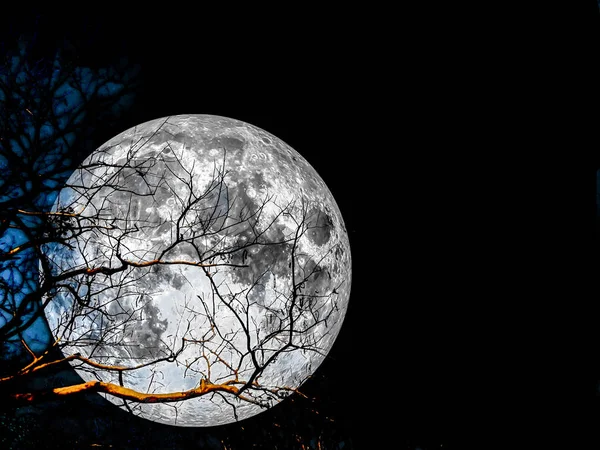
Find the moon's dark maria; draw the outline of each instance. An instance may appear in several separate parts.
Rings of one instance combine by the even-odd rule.
[[[302,384],[322,363],[340,330],[349,302],[351,279],[351,258],[348,237],[338,205],[323,180],[301,155],[277,137],[249,123],[211,115],[179,115],[152,120],[122,132],[93,152],[71,176],[54,205],[54,211],[73,211],[84,231],[72,240],[72,247],[51,244],[44,247],[56,275],[80,268],[119,267],[124,259],[135,265],[112,275],[82,274],[69,280],[72,289],[58,289],[46,310],[48,322],[65,356],[78,353],[100,364],[131,367],[125,372],[102,370],[75,360],[71,363],[85,381],[100,380],[147,393],[171,393],[195,389],[201,382],[222,383],[234,379],[246,380],[256,370],[255,356],[260,364],[270,361],[257,380],[263,391],[246,390],[248,396],[272,406]],[[215,393],[169,403],[138,403],[105,394],[109,401],[146,419],[178,426],[215,426],[247,418],[262,412],[265,407],[224,393]],[[77,301],[73,292],[88,300],[87,304]],[[266,395],[269,390],[279,390],[280,395]],[[199,261],[216,266],[199,267]],[[145,264],[159,259],[162,264]]]

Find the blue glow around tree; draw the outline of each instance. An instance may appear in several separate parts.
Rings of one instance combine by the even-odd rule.
[[[39,261],[32,243],[44,241],[48,236],[48,219],[39,212],[49,211],[61,187],[78,163],[91,149],[90,138],[97,122],[117,120],[132,104],[134,98],[137,68],[123,61],[118,65],[100,68],[81,67],[68,60],[58,51],[50,58],[34,60],[30,56],[30,46],[21,43],[20,48],[8,56],[0,68],[0,351],[6,364],[18,362],[31,357],[23,341],[36,355],[46,350],[53,342],[44,317],[40,310],[40,297],[35,295],[39,288]]]

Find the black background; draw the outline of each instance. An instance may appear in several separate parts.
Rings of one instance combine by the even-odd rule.
[[[352,295],[344,325],[330,356],[306,389],[321,399],[319,406],[336,419],[336,432],[356,449],[385,448],[411,449],[460,448],[464,441],[475,440],[475,429],[490,420],[480,407],[483,402],[494,402],[494,390],[485,384],[490,368],[478,362],[493,349],[477,338],[494,319],[480,304],[489,292],[480,288],[484,274],[477,251],[466,256],[465,236],[479,236],[486,227],[485,217],[464,221],[473,204],[464,202],[480,175],[463,169],[464,152],[478,136],[479,123],[461,121],[467,95],[465,86],[477,86],[479,64],[465,73],[464,66],[474,67],[459,48],[467,40],[459,26],[447,25],[448,11],[424,7],[418,10],[389,11],[346,6],[338,11],[304,7],[258,11],[231,6],[216,12],[205,7],[161,4],[155,10],[149,3],[144,13],[119,9],[84,12],[29,9],[4,19],[10,36],[20,31],[42,30],[48,55],[63,44],[65,36],[82,48],[70,56],[80,64],[101,67],[123,57],[140,67],[140,84],[133,107],[115,124],[97,124],[97,146],[131,126],[163,116],[192,113],[215,114],[243,120],[278,136],[304,156],[323,178],[336,199],[348,229],[353,261]],[[139,441],[139,445],[164,445],[165,436],[192,446],[201,433],[161,426],[155,431],[137,422],[126,425],[125,413],[93,410],[104,423],[100,425],[80,410],[80,400],[68,400],[40,418],[32,439],[64,440],[64,448],[69,448],[79,428],[82,436],[94,433],[98,444]],[[262,426],[276,419],[264,412],[264,418],[247,426]],[[215,433],[241,432],[235,426]],[[477,99],[467,106],[477,111]],[[53,423],[48,426],[44,437],[44,420]],[[128,436],[126,440],[116,439],[118,433]],[[278,406],[276,414],[288,414]]]

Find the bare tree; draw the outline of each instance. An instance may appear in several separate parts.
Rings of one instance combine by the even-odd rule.
[[[95,123],[100,120],[108,127],[126,107],[134,92],[136,84],[136,69],[126,64],[116,65],[99,69],[78,66],[63,57],[61,51],[44,58],[33,58],[36,39],[21,39],[18,48],[7,52],[6,58],[0,66],[0,239],[0,344],[4,361],[2,370],[8,372],[23,364],[30,357],[27,350],[42,351],[48,344],[47,336],[42,332],[43,316],[39,303],[42,293],[38,288],[38,261],[40,245],[61,237],[56,234],[59,215],[47,213],[60,187],[70,173],[88,151],[95,135]]]
[[[141,404],[168,403],[177,408],[184,400],[202,396],[218,397],[231,406],[235,418],[240,401],[266,409],[292,392],[311,371],[296,374],[277,383],[276,362],[294,354],[323,353],[336,334],[330,320],[338,310],[338,289],[322,262],[337,250],[337,243],[316,254],[304,253],[300,242],[312,233],[327,233],[330,226],[322,212],[311,207],[302,197],[279,199],[273,194],[255,201],[230,191],[227,184],[226,147],[214,161],[208,181],[200,186],[196,170],[168,142],[159,154],[140,155],[146,142],[133,142],[117,159],[110,144],[98,150],[76,170],[65,185],[65,174],[72,170],[73,162],[64,165],[65,156],[70,154],[82,106],[69,106],[70,97],[81,103],[92,86],[96,96],[116,88],[117,73],[105,72],[106,78],[92,85],[89,72],[74,69],[55,75],[56,64],[32,68],[25,58],[15,57],[5,69],[2,100],[7,104],[1,149],[7,174],[2,185],[2,263],[0,339],[5,348],[19,354],[16,365],[0,378],[0,383],[7,383],[68,361],[90,378],[87,382],[36,392],[10,392],[13,400],[31,402],[40,398],[63,396],[83,392],[99,392],[120,399],[131,412],[142,412]],[[166,336],[167,319],[161,319],[155,300],[161,281],[177,287],[187,283],[201,293],[184,298],[176,329]],[[165,390],[162,381],[167,365],[180,370],[188,389]],[[34,76],[46,83],[38,88],[47,95],[42,98],[34,88],[19,89],[23,80]],[[41,332],[45,310],[51,311],[51,334]],[[148,377],[146,390],[129,388],[141,377]],[[49,71],[45,79],[34,71]],[[160,126],[148,140],[163,132]]]
[[[80,163],[96,147],[98,123],[104,127],[120,115],[136,90],[136,71],[125,63],[99,69],[78,66],[59,52],[43,59],[34,58],[26,40],[16,52],[10,52],[0,68],[0,311],[0,402],[1,406],[41,404],[46,400],[97,392],[117,400],[132,413],[140,413],[146,405],[170,405],[176,411],[192,398],[219,399],[229,405],[234,415],[242,403],[265,409],[295,391],[295,401],[304,395],[276,374],[276,363],[299,353],[320,355],[335,336],[339,285],[332,286],[324,260],[339,249],[331,245],[318,254],[304,251],[301,240],[329,232],[328,218],[300,197],[283,199],[273,195],[252,201],[227,186],[226,148],[214,161],[208,183],[199,186],[193,168],[169,145],[155,158],[139,158],[134,151],[141,143],[131,143],[131,152],[119,161],[111,160],[109,147],[99,152],[97,158]],[[156,306],[161,282],[177,287],[196,283],[202,277],[202,289],[182,301],[177,332],[170,336]],[[39,386],[27,381],[70,365],[89,375],[87,382]],[[192,383],[185,389],[169,390],[163,378],[165,367],[178,367]],[[128,381],[142,375],[149,382],[144,389],[132,388]],[[286,440],[308,443],[309,437],[287,433]],[[172,212],[168,218],[155,213],[166,205]],[[67,180],[76,168],[78,176]],[[47,325],[46,312],[53,318]]]
[[[230,195],[226,182],[225,149],[221,160],[215,160],[209,182],[199,188],[196,174],[169,145],[152,160],[135,156],[144,143],[134,142],[117,164],[108,145],[78,169],[57,200],[55,211],[44,213],[49,225],[42,242],[31,243],[40,258],[41,284],[35,295],[41,299],[41,308],[53,308],[55,347],[79,350],[61,359],[48,361],[45,352],[39,355],[30,350],[32,361],[3,380],[32,373],[63,361],[76,362],[76,367],[93,375],[92,381],[39,393],[15,393],[15,399],[33,401],[39,396],[60,396],[85,391],[101,392],[121,399],[133,413],[137,407],[131,403],[177,402],[205,395],[218,395],[231,405],[236,418],[236,408],[227,395],[265,408],[296,390],[296,386],[263,384],[261,378],[279,357],[296,352],[323,353],[329,334],[326,323],[337,310],[337,288],[330,288],[320,262],[337,249],[334,245],[318,256],[301,252],[299,244],[304,235],[329,225],[302,199],[288,199],[281,205],[273,195],[256,202]],[[158,279],[166,277],[174,286],[190,282],[190,277],[204,276],[209,290],[196,298],[185,298],[176,332],[163,338],[166,319],[159,321],[153,300]],[[183,375],[196,380],[193,388],[158,393],[166,364],[184,368]],[[140,372],[149,378],[146,392],[126,387]],[[167,217],[155,210],[169,206]],[[269,296],[264,295],[266,282],[271,283]],[[196,270],[176,271],[177,266]],[[29,322],[15,327],[15,333]]]

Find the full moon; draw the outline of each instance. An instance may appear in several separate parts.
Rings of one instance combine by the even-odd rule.
[[[202,427],[220,425],[253,417],[291,395],[315,372],[334,344],[347,310],[351,285],[351,257],[348,236],[340,211],[328,187],[307,160],[279,138],[255,126],[238,120],[212,115],[180,115],[151,120],[120,133],[93,152],[70,177],[55,202],[51,215],[61,242],[43,246],[45,257],[40,264],[43,282],[52,278],[54,286],[47,296],[46,318],[58,346],[84,381],[115,387],[97,391],[112,403],[143,418],[170,425]]]

